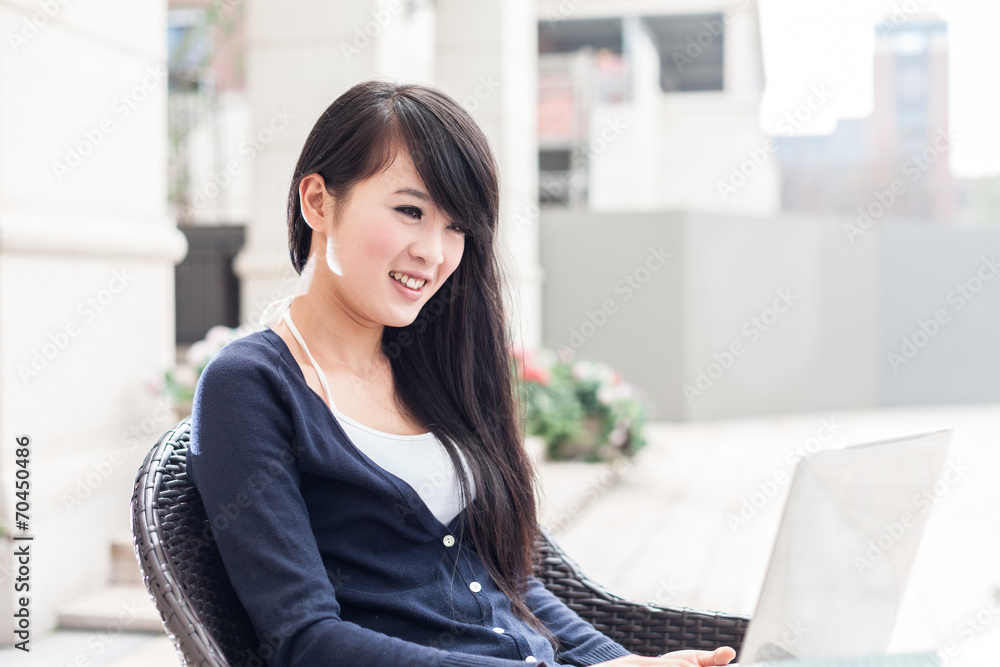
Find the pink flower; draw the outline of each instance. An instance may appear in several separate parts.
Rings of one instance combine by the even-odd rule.
[[[531,382],[535,382],[542,385],[547,385],[551,380],[551,372],[546,368],[540,366],[530,365],[525,365],[523,368],[523,376],[526,381]]]
[[[143,380],[144,387],[153,395],[159,395],[163,390],[165,386],[165,378],[161,375],[149,375]]]

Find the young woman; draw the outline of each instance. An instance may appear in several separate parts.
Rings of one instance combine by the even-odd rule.
[[[486,138],[468,114],[451,98],[430,87],[367,82],[349,89],[322,114],[309,135],[294,172],[287,204],[291,262],[302,277],[296,296],[273,305],[262,319],[265,329],[228,344],[204,371],[195,397],[188,471],[201,493],[229,575],[262,643],[257,658],[275,666],[510,666],[516,664],[725,665],[734,657],[732,649],[678,653],[660,658],[634,656],[573,613],[530,574],[537,528],[533,470],[523,448],[508,358],[501,273],[496,256],[499,196],[496,166]]]

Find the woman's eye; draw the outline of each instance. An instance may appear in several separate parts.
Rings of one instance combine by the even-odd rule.
[[[466,232],[465,228],[458,224],[453,224],[449,226],[449,229],[452,229],[461,233],[464,235]]]
[[[399,211],[412,218],[418,220],[422,218],[423,212],[419,207],[411,206],[400,206],[395,209]]]

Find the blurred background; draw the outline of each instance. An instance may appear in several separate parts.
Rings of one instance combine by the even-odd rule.
[[[939,427],[956,428],[952,457],[970,472],[938,498],[892,644],[898,650],[955,647],[948,664],[993,665],[1000,642],[998,491],[1000,413],[1000,160],[1000,45],[995,36],[1000,6],[989,0],[178,0],[166,2],[0,0],[0,490],[4,543],[0,563],[0,644],[11,643],[13,532],[31,533],[32,656],[0,648],[4,664],[175,664],[136,576],[127,503],[137,467],[152,444],[184,411],[171,387],[195,379],[186,363],[226,337],[213,327],[255,327],[263,309],[296,287],[286,244],[285,197],[297,154],[318,114],[351,85],[373,77],[437,85],[461,102],[489,135],[502,169],[501,231],[511,290],[512,336],[531,354],[605,363],[642,395],[648,418],[645,447],[632,458],[592,463],[540,462],[545,521],[586,571],[617,593],[642,600],[751,614],[788,485],[767,485],[799,453]],[[17,438],[30,438],[30,523],[15,524]]]

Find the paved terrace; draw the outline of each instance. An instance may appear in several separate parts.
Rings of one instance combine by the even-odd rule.
[[[543,518],[563,546],[590,576],[615,593],[636,600],[752,614],[789,484],[767,484],[778,472],[791,473],[788,456],[809,447],[843,445],[949,426],[956,432],[949,459],[962,475],[936,499],[890,649],[895,652],[952,647],[948,666],[993,667],[1000,656],[1000,605],[991,602],[1000,582],[1000,405],[988,405],[805,414],[707,422],[651,424],[648,445],[631,464],[615,466],[562,463],[542,464]],[[155,633],[60,632],[33,638],[31,655],[10,649],[0,649],[0,663],[14,667],[85,665],[91,667],[174,667],[178,663],[166,638]],[[745,524],[731,521],[744,504]]]

